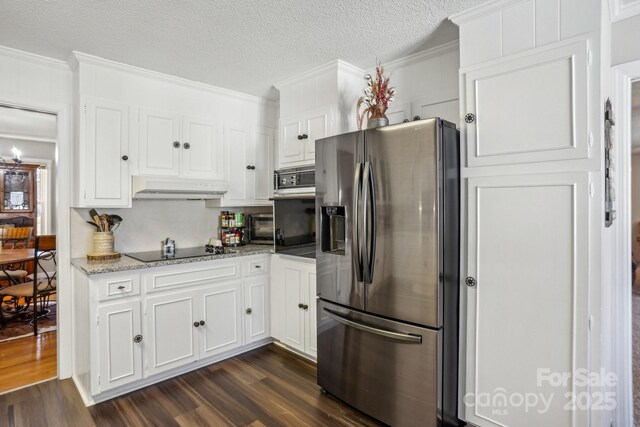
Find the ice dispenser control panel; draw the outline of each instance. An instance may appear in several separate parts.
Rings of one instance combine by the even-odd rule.
[[[321,248],[322,252],[340,255],[345,255],[345,206],[321,206]]]

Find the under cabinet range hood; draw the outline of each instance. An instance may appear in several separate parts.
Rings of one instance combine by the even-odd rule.
[[[154,199],[177,200],[193,199],[198,200],[219,199],[228,191],[228,186],[227,182],[215,181],[186,179],[170,177],[132,176],[132,191],[134,199]]]

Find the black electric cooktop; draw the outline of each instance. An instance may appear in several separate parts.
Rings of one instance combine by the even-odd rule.
[[[167,255],[163,254],[160,250],[156,251],[130,253],[124,254],[127,256],[143,262],[153,262],[174,259],[181,259],[215,255],[214,253],[205,251],[205,247],[194,247],[192,248],[180,248],[176,249],[174,254]],[[231,253],[235,251],[229,250],[225,247],[225,253]]]

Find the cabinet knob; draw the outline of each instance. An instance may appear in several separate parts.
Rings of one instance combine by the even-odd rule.
[[[308,139],[308,135],[307,134],[303,134],[301,137],[301,139]]]
[[[134,340],[135,343],[139,343],[143,340],[143,336],[139,334],[137,335],[135,335]]]
[[[246,310],[246,314],[250,315],[251,313],[252,315],[252,310],[251,308],[247,308]]]
[[[180,148],[181,144],[179,141],[174,141],[173,143],[173,147],[176,148]]]
[[[206,321],[203,320],[199,321],[199,325],[202,326],[206,325],[205,324],[205,322]]]
[[[475,120],[475,115],[473,113],[469,113],[465,115],[465,122],[471,124],[469,123],[473,123]]]
[[[298,140],[302,140],[303,138],[303,136],[302,135],[298,135],[297,138]]]
[[[417,115],[413,117],[413,121],[416,121],[421,119],[422,118],[418,115]]]
[[[200,326],[200,323],[197,321],[193,324],[195,328],[196,326],[196,328]]]
[[[127,155],[123,155],[122,158],[123,161],[127,161],[129,159]]]
[[[116,289],[122,290],[125,289],[125,286],[121,285]]]
[[[306,304],[304,304],[302,308],[306,311],[307,309],[308,311],[309,306]]]
[[[188,150],[189,148],[190,150],[190,143],[186,142],[183,144],[183,148]]]
[[[247,165],[246,168],[248,170],[254,170],[257,168],[253,165]]]
[[[298,306],[298,308],[302,309],[304,306],[302,303],[299,303]]]
[[[408,119],[404,119],[402,123],[407,123],[411,121]]]
[[[478,284],[477,283],[475,279],[476,278],[470,277],[466,277],[465,280],[465,284],[469,287],[474,287]]]

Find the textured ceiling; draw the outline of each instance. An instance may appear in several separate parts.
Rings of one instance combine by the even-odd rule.
[[[132,65],[259,96],[274,97],[273,83],[338,58],[362,68],[371,68],[377,59],[389,61],[457,38],[457,27],[445,17],[480,3],[485,0],[257,0],[195,0],[191,1],[161,0],[128,1],[102,0],[0,0],[0,44],[50,57],[67,60],[71,51],[75,50]]]

